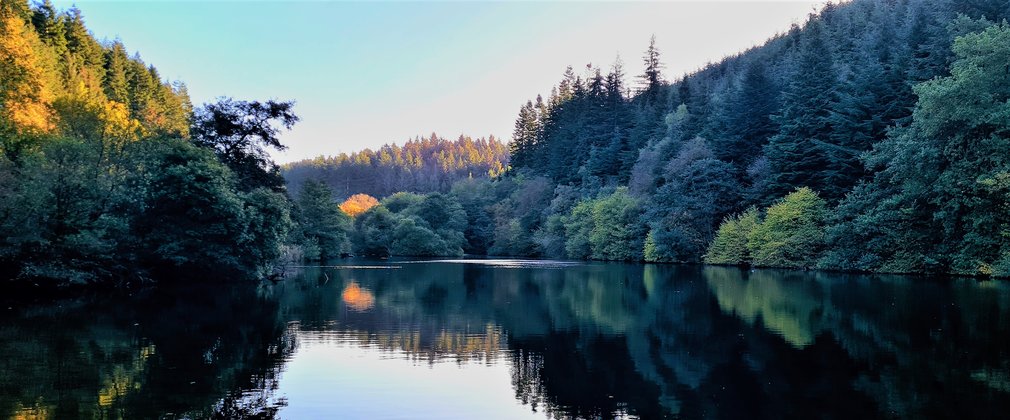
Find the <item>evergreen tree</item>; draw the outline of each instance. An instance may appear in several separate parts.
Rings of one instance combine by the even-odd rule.
[[[848,164],[858,151],[831,143],[832,128],[830,122],[831,110],[837,102],[836,77],[832,67],[833,61],[823,36],[823,22],[815,20],[808,24],[803,36],[806,42],[802,43],[797,70],[793,73],[791,83],[784,93],[782,112],[775,117],[781,129],[771,138],[765,150],[772,172],[772,178],[765,196],[781,196],[796,188],[805,186],[822,192],[825,198],[834,200],[841,197],[847,186],[832,183],[836,177],[852,169]]]
[[[766,74],[766,67],[759,61],[755,61],[747,65],[735,90],[731,91],[727,102],[712,119],[716,127],[713,134],[713,150],[718,158],[727,161],[739,162],[740,168],[744,168],[760,156],[762,149],[770,137],[776,133],[777,126],[772,117],[778,109],[777,98],[777,90],[773,82]]]
[[[661,72],[663,66],[660,60],[660,55],[656,43],[655,34],[650,39],[649,46],[643,58],[645,66],[644,74],[640,76],[644,85],[642,90],[647,92],[659,88],[663,82]]]
[[[1006,239],[1010,224],[1004,212],[1008,202],[1006,176],[1010,163],[1002,152],[1010,143],[1005,108],[1010,96],[1010,74],[1006,70],[1010,57],[1010,26],[1002,24],[956,38],[953,48],[956,58],[949,76],[922,83],[914,88],[919,98],[910,126],[895,131],[890,140],[880,143],[870,156],[869,165],[882,168],[873,181],[843,202],[838,222],[829,232],[842,243],[821,262],[826,266],[897,272],[945,271],[965,274],[1008,274],[1010,246]]]
[[[536,144],[539,133],[537,128],[538,124],[538,115],[537,110],[534,106],[532,101],[527,101],[520,109],[519,115],[515,123],[512,141],[510,145],[511,159],[512,164],[518,167],[527,166],[532,162],[532,156],[535,152]]]
[[[350,253],[349,233],[352,220],[337,204],[334,199],[332,190],[323,183],[309,180],[300,189],[297,201],[298,207],[298,218],[302,233],[305,248],[313,252],[306,252],[306,259],[326,261]]]
[[[117,41],[113,43],[110,49],[105,52],[105,79],[103,83],[105,87],[105,94],[109,99],[123,104],[127,106],[131,106],[128,70],[128,57],[125,48],[122,43]]]

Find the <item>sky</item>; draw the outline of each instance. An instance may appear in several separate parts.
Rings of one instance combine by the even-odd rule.
[[[642,56],[653,34],[669,80],[751,47],[802,22],[824,3],[807,1],[767,2],[367,2],[293,1],[165,1],[53,0],[61,10],[76,5],[98,39],[121,39],[130,53],[138,52],[144,61],[155,66],[164,78],[185,82],[195,106],[226,96],[244,100],[294,100],[301,123],[280,138],[290,149],[272,155],[280,163],[350,152],[436,133],[453,140],[460,135],[509,138],[520,106],[540,93],[546,97],[569,64],[579,73],[590,63],[607,70],[619,56],[631,87],[643,69]]]

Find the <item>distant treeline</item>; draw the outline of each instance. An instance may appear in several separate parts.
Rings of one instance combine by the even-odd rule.
[[[475,139],[461,135],[455,142],[431,134],[430,136],[412,139],[400,146],[387,144],[375,151],[368,149],[348,155],[324,156],[283,165],[283,174],[292,190],[296,191],[305,180],[325,181],[341,199],[359,193],[382,197],[401,191],[427,192],[448,191],[452,184],[458,180],[473,177],[493,177],[501,174],[508,165],[508,145],[493,137]]]
[[[539,97],[521,107],[511,145],[511,167],[502,178],[459,181],[448,193],[418,197],[393,196],[354,219],[350,247],[358,252],[429,255],[468,252],[502,255],[763,265],[910,273],[929,272],[1004,276],[1010,274],[1010,116],[1010,28],[1007,24],[1009,2],[858,0],[840,5],[829,5],[805,22],[757,47],[669,83],[663,78],[661,57],[654,43],[648,48],[635,94],[628,97],[620,62],[606,72],[590,66],[583,75],[569,69],[547,98]],[[446,243],[446,248],[410,248],[399,233],[384,237],[375,232],[415,232],[416,227],[426,229],[421,244]],[[448,207],[438,218],[423,208],[429,199]]]

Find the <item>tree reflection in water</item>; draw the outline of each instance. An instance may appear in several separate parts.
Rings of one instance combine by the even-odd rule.
[[[270,417],[284,413],[282,367],[297,354],[298,340],[313,337],[413,361],[414,366],[447,362],[508,366],[516,403],[551,417],[673,417],[698,418],[1001,417],[1010,407],[1010,286],[1002,282],[757,270],[752,272],[731,268],[617,264],[551,265],[486,265],[446,263],[401,264],[401,269],[310,268],[275,286],[214,288],[172,287],[132,297],[90,298],[46,304],[20,305],[0,317],[0,350],[7,356],[0,364],[0,414],[48,417]]]
[[[278,316],[276,303],[258,296],[255,288],[244,286],[212,287],[175,286],[150,290],[134,296],[91,297],[47,303],[21,304],[12,301],[0,321],[0,416],[19,418],[125,418],[270,416],[284,403],[271,397],[283,357],[293,349],[294,341]]]

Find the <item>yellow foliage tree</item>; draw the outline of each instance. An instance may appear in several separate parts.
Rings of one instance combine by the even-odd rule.
[[[15,13],[0,10],[0,104],[2,104],[2,117],[12,125],[15,130],[22,133],[46,133],[54,129],[54,116],[51,106],[53,100],[52,85],[54,78],[52,74],[51,66],[47,66],[44,48],[35,31],[31,29],[26,21]]]
[[[377,199],[367,194],[355,194],[350,197],[339,206],[342,211],[352,217],[356,217],[358,215],[379,204]]]

